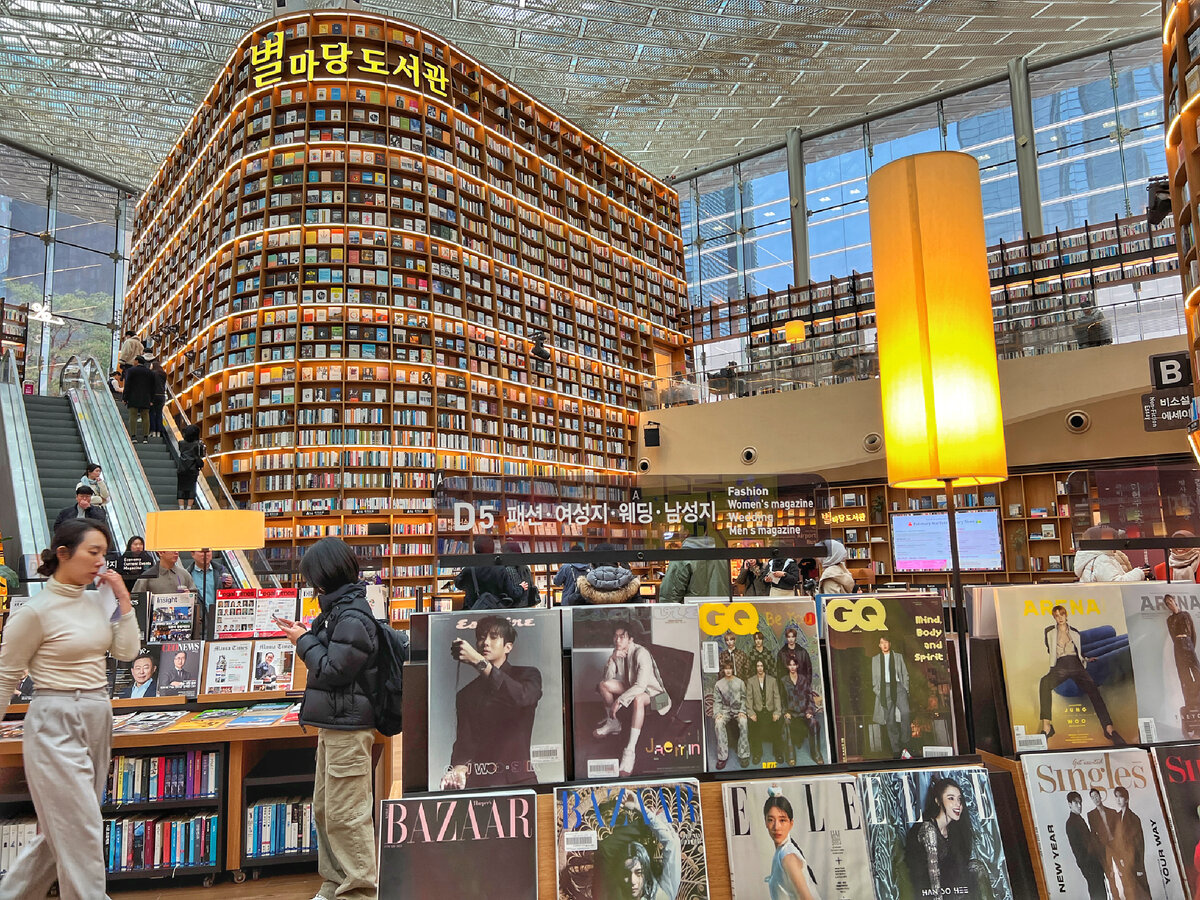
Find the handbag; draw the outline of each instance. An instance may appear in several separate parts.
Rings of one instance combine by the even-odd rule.
[[[491,610],[496,609],[510,609],[516,605],[516,601],[506,595],[497,595],[491,592],[480,592],[475,567],[468,567],[476,593],[476,600],[471,609]]]

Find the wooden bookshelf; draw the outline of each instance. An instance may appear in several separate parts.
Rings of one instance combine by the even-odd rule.
[[[1197,98],[1200,94],[1200,11],[1187,0],[1163,0],[1163,58],[1167,176],[1170,194],[1179,265],[1185,295],[1186,325],[1194,372],[1200,359],[1197,355],[1200,326],[1197,316],[1197,304],[1200,299],[1200,262],[1197,257],[1196,228],[1198,214],[1196,185],[1200,185],[1200,135],[1197,131]]]
[[[434,516],[427,504],[435,472],[532,477],[563,472],[632,473],[642,384],[684,359],[684,338],[675,325],[686,301],[677,194],[669,188],[440,38],[408,24],[361,11],[326,10],[286,15],[258,26],[242,40],[138,205],[127,310],[140,335],[157,335],[170,380],[188,417],[201,425],[213,468],[227,479],[233,498],[268,513],[268,554],[284,560],[317,537],[340,534],[377,565],[401,603],[435,587],[429,564]],[[540,334],[551,357],[543,362],[531,353]]]

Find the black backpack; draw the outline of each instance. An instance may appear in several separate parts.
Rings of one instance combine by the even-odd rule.
[[[375,627],[377,649],[376,662],[378,676],[375,691],[366,682],[365,673],[360,673],[360,684],[365,694],[370,698],[375,721],[375,729],[385,736],[394,736],[402,731],[403,664],[410,659],[408,634],[395,629],[386,621],[370,617]]]

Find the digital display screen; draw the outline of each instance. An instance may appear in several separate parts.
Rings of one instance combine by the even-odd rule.
[[[951,571],[948,513],[943,511],[893,513],[891,521],[892,547],[896,573],[926,573]],[[991,508],[979,509],[956,510],[960,571],[1002,571],[1004,567],[1000,510]]]

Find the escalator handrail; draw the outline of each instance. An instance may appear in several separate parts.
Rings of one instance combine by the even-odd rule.
[[[16,500],[16,516],[20,555],[36,555],[51,545],[51,535],[43,498],[40,491],[41,482],[31,440],[28,420],[24,404],[23,388],[20,380],[14,352],[11,348],[0,354],[0,419],[12,426],[12,434],[7,427],[0,430],[7,444],[13,493]],[[30,594],[40,589],[40,584],[35,583],[28,588]]]

